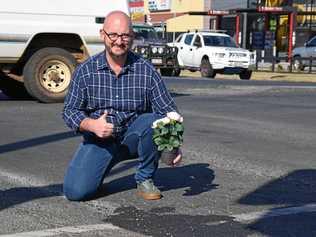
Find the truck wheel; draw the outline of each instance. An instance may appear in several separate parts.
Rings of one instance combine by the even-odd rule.
[[[245,69],[247,70],[243,70],[239,75],[240,79],[245,80],[249,80],[251,78],[252,72],[251,70]]]
[[[27,90],[31,95],[39,100],[39,101],[47,103],[62,102],[67,92],[71,79],[71,77],[76,65],[76,61],[74,57],[67,51],[60,48],[48,47],[39,50],[35,53],[31,57],[26,64],[23,71],[24,79],[24,83]]]
[[[174,69],[172,68],[160,68],[160,72],[162,76],[169,76],[167,77],[173,76],[173,73]]]
[[[173,71],[173,76],[177,77],[180,76],[181,70],[180,68],[174,68]]]
[[[200,68],[201,76],[204,77],[213,78],[216,74],[213,69],[211,64],[210,64],[208,59],[207,58],[203,58],[201,62]]]

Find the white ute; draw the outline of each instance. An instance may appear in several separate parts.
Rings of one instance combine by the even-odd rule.
[[[81,62],[88,57],[104,50],[104,46],[99,37],[99,31],[105,15],[112,10],[120,10],[129,14],[128,0],[117,0],[113,1],[103,0],[91,0],[87,1],[83,0],[29,0],[25,1],[17,0],[9,0],[1,2],[0,13],[0,74],[1,90],[8,94],[17,95],[22,92],[19,87],[12,86],[12,79],[19,81],[23,83],[28,93],[42,102],[62,102],[65,96],[71,79],[71,75],[77,63]]]
[[[200,70],[202,77],[215,77],[216,73],[229,74],[239,74],[240,79],[249,80],[255,65],[256,57],[255,59],[255,54],[245,49],[240,48],[230,36],[224,33],[204,31],[198,31],[194,32],[190,32],[181,34],[174,43],[169,43],[170,46],[176,46],[178,49],[178,62],[180,69],[187,69],[191,71],[195,71]]]

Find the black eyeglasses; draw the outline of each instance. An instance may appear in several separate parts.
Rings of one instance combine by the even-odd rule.
[[[114,33],[108,33],[104,30],[102,30],[107,36],[111,41],[116,41],[119,37],[124,41],[129,41],[131,39],[132,35],[127,33],[120,34]]]

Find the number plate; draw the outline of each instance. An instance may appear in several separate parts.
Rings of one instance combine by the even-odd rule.
[[[233,65],[235,67],[243,67],[243,63],[239,62],[234,62]]]
[[[154,58],[150,60],[152,61],[151,62],[154,64],[162,64],[162,59],[158,58]]]

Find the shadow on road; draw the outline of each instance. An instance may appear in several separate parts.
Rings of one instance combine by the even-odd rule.
[[[25,88],[22,82],[21,82],[14,80],[6,75],[0,70],[0,90],[7,96],[1,96],[2,101],[3,100],[5,99],[25,100],[31,100],[32,98],[28,93]]]
[[[242,204],[253,205],[269,205],[273,204],[288,207],[300,206],[309,204],[316,203],[316,170],[312,169],[306,169],[304,170],[298,170],[290,173],[286,176],[272,181],[264,185],[253,192],[241,198],[238,202]],[[248,229],[263,233],[264,235],[277,237],[288,236],[316,236],[316,227],[315,223],[316,217],[316,212],[303,212],[295,213],[293,212],[288,215],[273,216],[272,213],[283,209],[281,208],[277,209],[272,209],[261,218],[252,223],[247,226]]]
[[[81,135],[79,134],[75,134],[75,133],[71,131],[69,132],[58,133],[54,134],[30,139],[8,144],[0,145],[0,154],[12,151],[14,151],[27,148],[44,144],[57,141],[74,137],[79,136]]]
[[[192,164],[174,168],[164,167],[158,169],[155,180],[156,185],[163,191],[185,188],[183,196],[189,196],[198,195],[204,192],[212,191],[210,190],[217,188],[218,184],[212,184],[215,177],[213,170],[209,169],[209,164],[203,163],[197,164]],[[129,175],[111,181],[107,183],[105,177],[105,183],[101,189],[98,197],[105,196],[121,192],[135,188],[135,184],[134,175]],[[137,164],[137,161],[134,161],[127,163],[126,167],[130,168],[132,164],[133,166]]]
[[[11,188],[7,190],[0,190],[0,211],[7,208],[20,204],[38,199],[49,197],[58,196],[62,196],[62,189],[63,185],[61,184],[54,184],[50,185],[37,187],[21,187]]]

